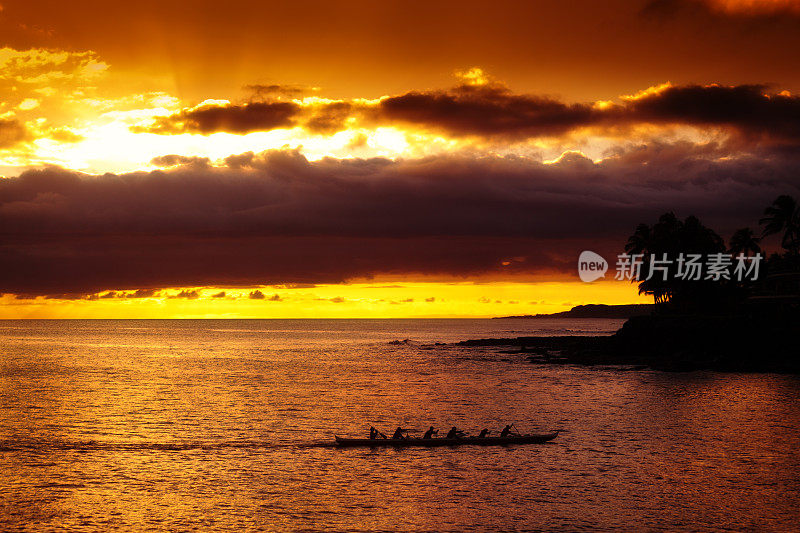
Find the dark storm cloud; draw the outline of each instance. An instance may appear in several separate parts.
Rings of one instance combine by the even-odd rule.
[[[267,131],[273,129],[291,127],[295,126],[295,118],[300,111],[300,106],[290,102],[255,102],[242,105],[208,105],[183,111],[173,115],[157,118],[153,126],[145,130],[151,133],[167,134],[190,133],[209,134],[219,132],[242,134],[258,131]]]
[[[108,289],[135,290],[142,287],[192,287],[332,283],[379,274],[417,273],[448,276],[499,275],[557,270],[572,273],[575,256],[583,249],[616,254],[634,226],[671,209],[680,215],[696,214],[721,233],[755,223],[762,211],[778,194],[798,195],[799,158],[764,154],[723,159],[718,148],[654,144],[623,151],[597,165],[578,154],[568,155],[552,166],[521,158],[445,156],[416,160],[307,160],[295,151],[274,151],[245,158],[236,168],[177,167],[173,170],[90,176],[55,168],[25,172],[19,177],[0,180],[0,292],[19,294],[92,294]],[[178,296],[192,298],[194,290]]]
[[[447,91],[413,92],[381,100],[377,106],[342,101],[302,107],[293,103],[276,101],[238,105],[210,106],[157,118],[155,124],[144,131],[161,134],[196,133],[207,134],[222,131],[233,133],[246,133],[300,125],[312,133],[332,133],[344,129],[347,118],[358,118],[367,124],[380,125],[401,122],[442,130],[456,136],[472,135],[514,137],[529,137],[560,134],[566,131],[607,119],[608,114],[595,111],[590,104],[566,104],[547,97],[513,94],[501,85],[481,86],[464,85]]]
[[[382,121],[396,121],[440,129],[457,136],[464,135],[530,137],[549,135],[558,135],[574,128],[594,124],[604,116],[586,104],[567,104],[545,97],[513,94],[501,86],[471,86],[465,85],[448,91],[412,92],[382,100],[377,108],[377,120]]]
[[[358,112],[358,108],[350,103],[344,101],[315,105],[304,108],[294,102],[278,101],[266,101],[243,104],[213,105],[185,110],[169,116],[157,117],[152,125],[146,128],[134,127],[133,131],[170,135],[185,133],[197,133],[205,135],[220,132],[240,134],[301,126],[313,133],[326,134],[334,133],[346,127],[345,121]],[[154,160],[154,164],[165,166],[178,163],[170,163],[168,159],[163,162]],[[164,156],[168,158],[178,156]]]
[[[409,123],[442,130],[453,136],[467,135],[520,137],[555,136],[582,127],[597,127],[601,130],[643,124],[679,124],[702,127],[715,126],[729,128],[749,136],[753,134],[781,140],[800,141],[800,97],[784,94],[765,94],[768,87],[761,85],[720,86],[711,85],[670,87],[613,105],[599,108],[585,104],[565,104],[552,99],[513,94],[500,87],[463,87],[443,92],[411,93],[381,101],[378,112],[379,119]]]
[[[685,86],[668,88],[658,93],[631,102],[626,107],[633,120],[658,123],[669,122],[678,124],[728,126],[736,129],[746,135],[766,136],[775,139],[800,141],[800,97],[783,94],[765,94],[767,88],[762,85],[744,85],[729,87],[713,86]]]
[[[440,132],[452,137],[474,136],[502,140],[520,140],[539,137],[556,137],[586,127],[595,127],[599,134],[617,136],[627,127],[645,124],[660,125],[681,125],[722,128],[752,140],[800,142],[800,98],[786,93],[771,93],[765,85],[707,86],[693,85],[670,87],[602,106],[585,103],[565,103],[553,98],[513,93],[499,83],[478,86],[464,85],[444,91],[412,92],[380,100],[377,104],[359,104],[343,101],[302,107],[294,103],[280,102],[205,107],[159,118],[147,131],[161,134],[230,132],[245,133],[284,127],[301,126],[313,133],[329,134],[346,128],[348,118],[363,126],[399,124]],[[171,159],[179,156],[166,156],[153,162],[160,165],[178,164]]]

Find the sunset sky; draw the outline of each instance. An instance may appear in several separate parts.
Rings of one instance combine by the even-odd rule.
[[[788,0],[625,0],[554,2],[210,2],[142,1],[132,5],[96,1],[50,2],[0,1],[0,318],[358,317],[489,316],[556,312],[579,304],[648,302],[631,284],[606,280],[585,284],[576,277],[577,254],[587,249],[613,260],[638,222],[653,222],[663,212],[697,216],[727,239],[738,227],[756,227],[761,212],[778,194],[800,195],[800,3]]]

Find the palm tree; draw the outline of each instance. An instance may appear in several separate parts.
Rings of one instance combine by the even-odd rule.
[[[792,255],[797,255],[800,250],[800,210],[794,198],[787,195],[781,195],[773,202],[771,206],[767,207],[764,212],[765,217],[759,220],[759,224],[765,225],[762,236],[766,236],[779,233],[784,231],[781,241],[781,245]]]
[[[734,233],[729,242],[729,252],[735,257],[741,254],[745,256],[754,255],[760,253],[761,251],[759,244],[760,239],[756,237],[750,228],[741,228]]]
[[[652,244],[652,234],[651,227],[644,223],[640,223],[636,228],[635,232],[630,236],[625,246],[625,251],[629,254],[643,254],[648,252]]]
[[[660,259],[666,254],[668,260],[675,261],[680,253],[699,254],[721,253],[725,251],[724,241],[712,230],[703,225],[696,217],[690,216],[682,221],[670,212],[662,215],[654,225],[639,224],[634,232],[628,239],[625,245],[625,252],[631,255],[642,254],[642,276],[649,274],[646,270],[651,257]],[[664,304],[678,300],[681,305],[688,308],[698,307],[705,300],[713,299],[713,293],[716,284],[705,281],[687,281],[678,277],[677,265],[673,264],[668,267],[665,280],[663,274],[639,280],[639,293],[653,295],[656,304]]]

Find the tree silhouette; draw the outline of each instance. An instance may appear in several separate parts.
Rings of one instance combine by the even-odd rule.
[[[755,236],[751,228],[741,228],[734,233],[729,242],[729,252],[735,257],[741,254],[745,256],[755,255],[761,252],[761,249],[759,245],[760,239]]]
[[[629,254],[642,254],[642,270],[639,285],[639,293],[652,295],[656,304],[672,303],[674,307],[687,310],[713,305],[720,300],[718,293],[723,284],[702,279],[696,280],[688,280],[679,275],[677,260],[681,255],[698,254],[704,258],[709,254],[721,253],[727,251],[723,239],[712,230],[706,227],[693,215],[682,221],[670,212],[662,215],[653,227],[643,223],[638,225],[634,233],[628,239],[624,250]],[[665,272],[650,272],[649,267],[651,260],[670,260]]]
[[[783,232],[781,243],[782,247],[788,251],[790,255],[796,256],[800,250],[800,210],[794,198],[787,195],[780,195],[770,206],[765,209],[763,218],[759,220],[759,224],[765,225],[762,236],[766,236]]]
[[[646,224],[642,223],[637,226],[635,231],[629,238],[625,246],[625,251],[629,254],[642,254],[647,252],[652,246],[652,235],[651,228]]]

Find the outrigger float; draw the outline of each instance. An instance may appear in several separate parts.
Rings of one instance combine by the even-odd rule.
[[[550,433],[518,435],[512,435],[504,437],[485,437],[469,436],[454,438],[431,438],[427,439],[419,438],[388,439],[380,438],[371,439],[367,438],[346,438],[335,436],[336,446],[341,447],[425,447],[458,446],[466,445],[489,446],[545,443],[557,437],[559,430]]]

